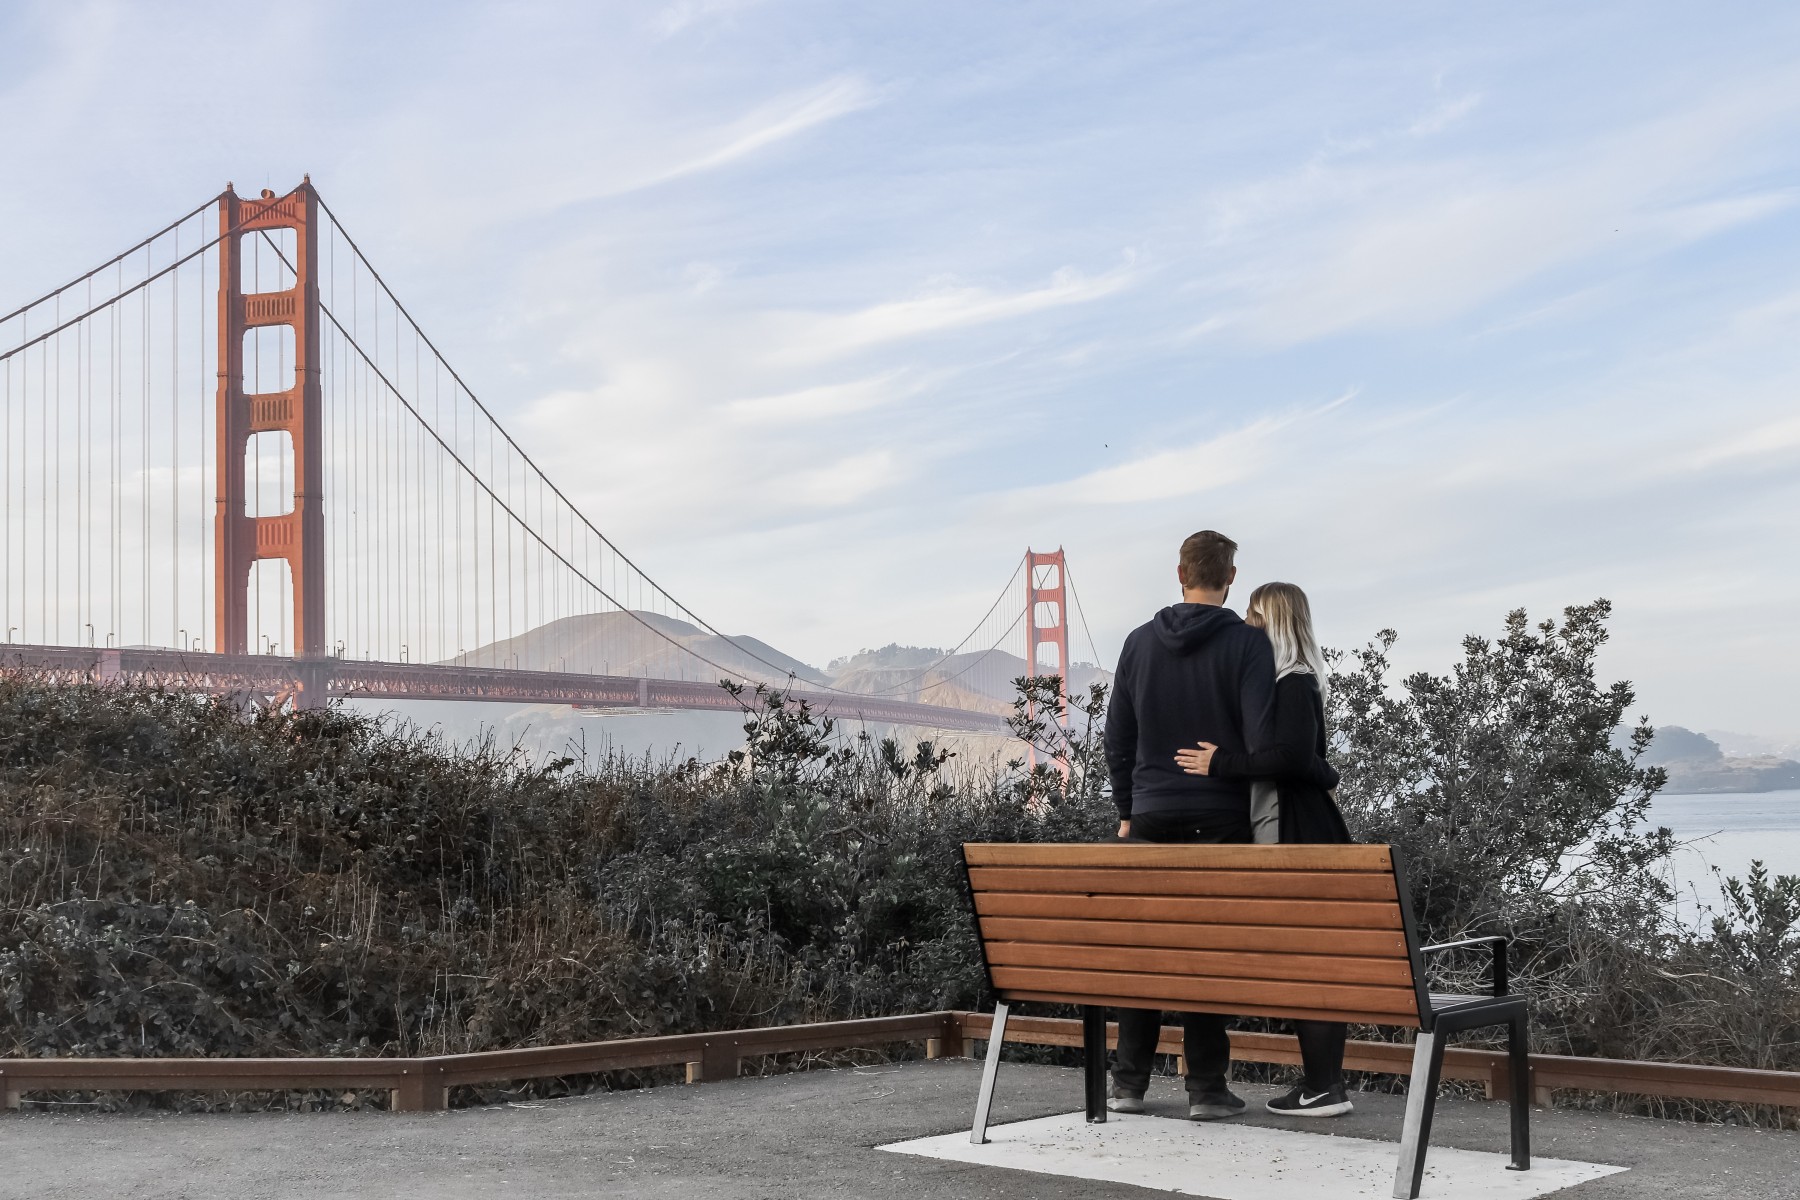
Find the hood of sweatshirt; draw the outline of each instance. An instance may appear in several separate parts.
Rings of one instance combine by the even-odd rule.
[[[1161,609],[1152,620],[1155,632],[1165,647],[1177,655],[1191,654],[1220,633],[1243,625],[1242,619],[1234,612],[1220,606],[1184,602]]]

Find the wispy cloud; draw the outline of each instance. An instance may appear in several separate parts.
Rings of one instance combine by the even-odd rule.
[[[1145,454],[1125,463],[1089,472],[1062,483],[1017,489],[1002,497],[1003,506],[1016,511],[1036,511],[1053,499],[1061,506],[1112,506],[1173,500],[1232,487],[1262,475],[1296,437],[1298,428],[1352,401],[1357,391],[1351,388],[1327,403],[1279,415],[1262,417],[1190,443]]]
[[[1481,98],[1480,93],[1471,93],[1446,100],[1406,126],[1406,135],[1413,137],[1425,137],[1439,133],[1461,121],[1479,105]]]
[[[967,285],[944,285],[903,300],[889,301],[851,312],[839,314],[794,314],[783,321],[790,329],[780,348],[771,352],[771,361],[787,363],[824,361],[880,345],[1039,313],[1051,309],[1088,303],[1114,295],[1129,287],[1142,273],[1136,263],[1129,263],[1094,276],[1069,267],[1057,270],[1047,284],[1009,292]]]
[[[842,383],[823,384],[778,394],[731,401],[723,408],[726,415],[745,424],[758,425],[824,420],[862,412],[890,403],[914,389],[901,384],[905,372],[893,371],[881,375]]]
[[[686,159],[622,184],[604,194],[616,196],[730,165],[809,130],[876,103],[876,92],[865,80],[853,75],[834,78],[815,88],[768,103],[719,132],[714,138],[719,144]]]
[[[1763,424],[1750,430],[1733,433],[1700,448],[1691,456],[1693,466],[1706,469],[1732,464],[1747,464],[1757,460],[1791,456],[1791,452],[1800,450],[1800,418],[1787,418]]]
[[[1800,85],[1787,77],[1736,84],[1682,111],[1561,148],[1559,160],[1496,172],[1491,165],[1455,159],[1439,163],[1412,160],[1315,163],[1281,181],[1258,182],[1218,209],[1234,244],[1253,237],[1259,266],[1239,277],[1236,329],[1268,345],[1284,346],[1358,329],[1391,329],[1442,322],[1566,264],[1686,243],[1781,212],[1794,202],[1788,189],[1698,197],[1728,149],[1800,116]],[[1290,238],[1286,253],[1270,250],[1279,238]]]

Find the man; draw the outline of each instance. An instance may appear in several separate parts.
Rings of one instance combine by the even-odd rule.
[[[1175,760],[1176,751],[1203,741],[1238,751],[1253,751],[1272,741],[1275,674],[1272,650],[1265,635],[1222,606],[1236,577],[1234,541],[1209,529],[1192,535],[1182,543],[1177,573],[1183,602],[1166,608],[1126,638],[1118,663],[1104,737],[1113,794],[1120,815],[1119,838],[1136,842],[1250,843],[1250,789],[1246,781],[1185,774]],[[1241,1114],[1245,1102],[1229,1090],[1230,1050],[1225,1017],[1212,1014],[1183,1014],[1189,1119],[1212,1120]],[[1160,1012],[1121,1009],[1110,1110],[1142,1113],[1160,1030]]]

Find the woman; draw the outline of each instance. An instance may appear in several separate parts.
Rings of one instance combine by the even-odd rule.
[[[1323,696],[1326,668],[1315,636],[1308,600],[1299,586],[1271,582],[1256,589],[1248,599],[1246,623],[1264,629],[1273,649],[1277,674],[1274,717],[1275,743],[1252,752],[1222,751],[1209,742],[1177,752],[1177,760],[1186,773],[1252,780],[1252,829],[1257,842],[1308,843],[1347,843],[1353,841],[1329,789],[1335,788],[1338,776],[1325,760]],[[1347,1026],[1340,1022],[1296,1021],[1304,1069],[1303,1084],[1265,1105],[1271,1112],[1284,1116],[1335,1117],[1353,1111],[1341,1078]]]

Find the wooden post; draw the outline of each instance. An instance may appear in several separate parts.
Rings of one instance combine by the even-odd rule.
[[[701,1056],[698,1060],[687,1062],[687,1083],[709,1082],[737,1078],[741,1070],[737,1039],[726,1036],[706,1039],[702,1044]]]
[[[926,1039],[926,1059],[958,1058],[967,1056],[967,1051],[962,1024],[957,1014],[950,1013],[945,1015],[942,1032],[939,1037]]]
[[[390,1108],[398,1112],[432,1112],[445,1111],[448,1106],[448,1090],[441,1082],[441,1068],[419,1060],[410,1060],[401,1070],[401,1076],[396,1087],[390,1090]]]

